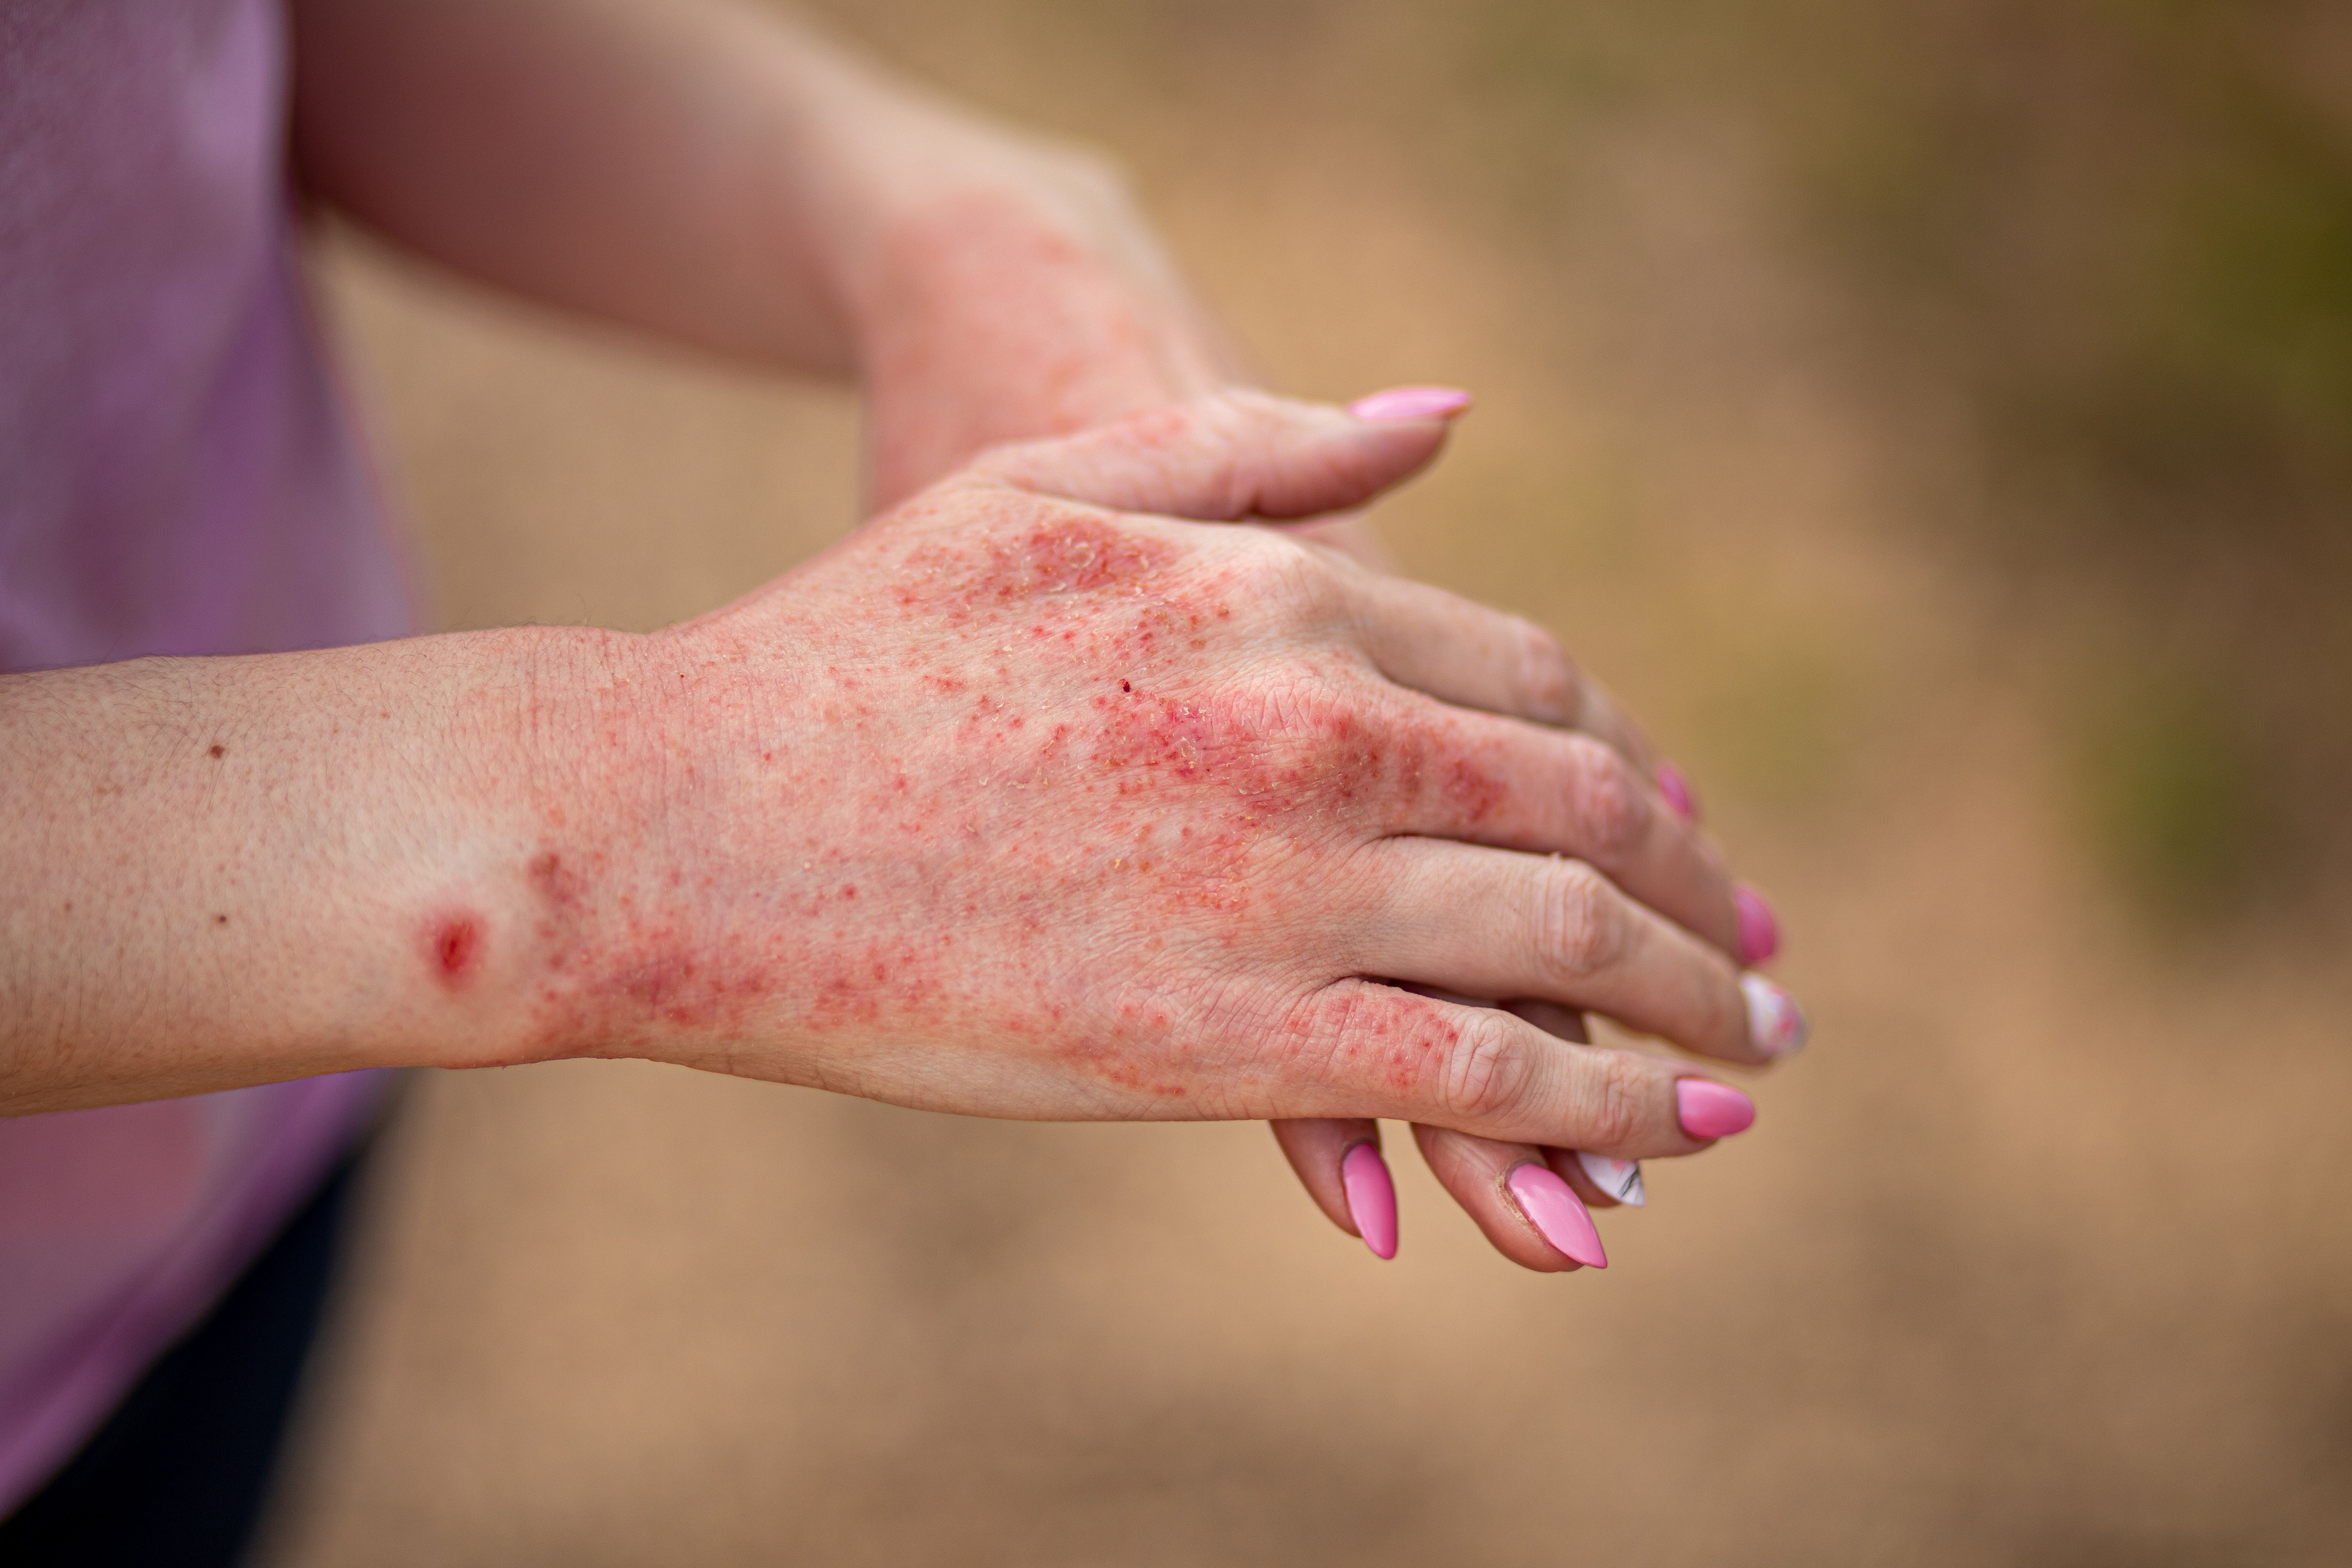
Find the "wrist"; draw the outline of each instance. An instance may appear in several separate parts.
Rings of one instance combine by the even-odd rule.
[[[657,816],[642,795],[660,771],[645,731],[659,694],[645,637],[593,628],[517,628],[446,638],[447,685],[415,742],[426,761],[408,795],[433,804],[412,829],[431,848],[425,868],[403,889],[404,959],[414,1005],[401,1011],[409,1059],[441,1067],[506,1066],[583,1053],[585,1046],[565,1024],[584,911],[574,895],[581,872],[591,865],[611,871],[631,838]]]
[[[1083,258],[1103,247],[1103,214],[1132,210],[1123,178],[1110,161],[1079,145],[1046,141],[988,123],[886,81],[863,78],[834,83],[821,124],[812,132],[823,149],[805,163],[817,178],[816,203],[826,217],[817,227],[817,264],[864,364],[877,339],[917,327],[945,300],[981,309],[1023,281],[1041,259]],[[969,288],[974,279],[991,280],[984,291]]]
[[[488,1048],[465,1065],[507,1064],[580,1057],[640,1057],[700,1066],[723,1066],[733,1041],[782,1009],[800,941],[796,876],[814,855],[753,847],[786,833],[797,811],[823,787],[824,768],[794,725],[790,698],[800,688],[790,626],[773,621],[750,643],[734,637],[726,615],[643,637],[601,633],[536,635],[518,648],[525,694],[490,751],[515,785],[490,792],[510,801],[493,830],[494,864],[467,883],[479,899],[436,913],[423,941],[434,953],[479,910],[505,961],[484,965]],[[713,891],[743,885],[758,889],[750,902]]]

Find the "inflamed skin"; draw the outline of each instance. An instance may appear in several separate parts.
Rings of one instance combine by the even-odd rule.
[[[1731,1062],[1770,1059],[1736,963],[1739,915],[1717,851],[1650,786],[1607,707],[1534,627],[1265,529],[1203,521],[1301,516],[1362,503],[1433,457],[1444,426],[1229,393],[1064,440],[997,448],[772,585],[700,620],[649,637],[541,627],[255,660],[143,661],[13,692],[12,732],[189,730],[184,761],[152,766],[83,744],[37,800],[14,801],[16,854],[93,867],[87,845],[205,805],[169,862],[24,880],[49,941],[15,946],[18,994],[73,995],[74,1007],[11,1014],[6,1079],[14,1109],[45,1109],[375,1064],[483,1065],[570,1056],[637,1056],[964,1113],[1050,1118],[1403,1118],[1492,1158],[1559,1148],[1623,1161],[1697,1152],[1719,1131],[1692,1130],[1687,1065],[1572,1044],[1510,1012],[1454,998],[1528,998],[1564,1018],[1587,1010]],[[1555,1203],[1518,1163],[1499,1170],[1524,1213]],[[75,971],[105,951],[107,984]]]

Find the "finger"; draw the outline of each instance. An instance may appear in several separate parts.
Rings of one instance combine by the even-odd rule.
[[[1769,901],[1753,886],[1742,885],[1734,889],[1738,928],[1738,953],[1744,965],[1753,967],[1769,962],[1780,951],[1782,940],[1778,920]]]
[[[981,455],[971,471],[1039,493],[1105,507],[1205,521],[1299,518],[1360,506],[1429,465],[1444,443],[1449,418],[1468,404],[1465,395],[1448,410],[1402,417],[1364,417],[1339,408],[1237,389],[1165,406],[1069,437],[1000,447]]]
[[[1365,979],[1346,979],[1323,987],[1300,1005],[1273,1036],[1284,1047],[1271,1058],[1279,1081],[1265,1084],[1272,1104],[1325,1115],[1370,1115],[1428,1123],[1507,1142],[1586,1151],[1633,1160],[1695,1153],[1724,1131],[1685,1131],[1685,1102],[1697,1107],[1693,1127],[1718,1126],[1733,1104],[1748,1106],[1746,1097],[1661,1057],[1565,1044],[1506,1011],[1449,1003]]]
[[[1639,795],[1654,798],[1687,828],[1714,884],[1724,879],[1723,858],[1696,825],[1699,813],[1693,789],[1680,769],[1658,758],[1646,738],[1601,685],[1580,669],[1550,634],[1531,622],[1422,584],[1381,573],[1379,560],[1342,548],[1358,570],[1341,570],[1339,580],[1354,605],[1360,642],[1375,667],[1392,682],[1449,704],[1591,734],[1614,750],[1643,782]],[[1750,966],[1769,959],[1780,944],[1778,927],[1768,903],[1751,888],[1736,889],[1736,930],[1723,930],[1720,889],[1710,886],[1702,906],[1660,906]],[[1654,889],[1645,888],[1635,894],[1655,903]]]
[[[1280,525],[1276,531],[1293,539],[1321,547],[1371,573],[1395,572],[1395,562],[1367,510],[1360,509],[1321,515],[1307,521]]]
[[[1588,864],[1423,838],[1398,838],[1379,848],[1387,862],[1379,903],[1345,957],[1358,971],[1475,995],[1540,998],[1606,1016],[1700,1054],[1750,1065],[1773,1061],[1801,1044],[1801,1016],[1785,993],[1759,976],[1741,974],[1725,955],[1632,899]]]
[[[1646,1198],[1640,1163],[1578,1151],[1546,1149],[1541,1152],[1555,1173],[1566,1180],[1589,1207],[1644,1206]],[[1559,1038],[1578,1043],[1590,1043],[1589,1028],[1581,1013],[1549,1003],[1528,998],[1499,1004],[1507,1010]]]
[[[1537,1272],[1567,1272],[1582,1267],[1607,1268],[1606,1253],[1585,1203],[1547,1162],[1544,1150],[1530,1145],[1485,1140],[1440,1127],[1418,1124],[1412,1129],[1417,1144],[1435,1178],[1505,1257]]]
[[[1521,998],[1500,1004],[1508,1011],[1557,1038],[1579,1044],[1590,1044],[1591,1037],[1584,1016],[1577,1010],[1539,999]]]
[[[1406,698],[1416,712],[1417,735],[1444,767],[1421,763],[1418,787],[1406,790],[1383,825],[1391,832],[1474,842],[1497,847],[1570,856],[1597,868],[1634,898],[1731,955],[1742,954],[1746,921],[1734,881],[1713,839],[1667,805],[1651,783],[1622,753],[1591,736],[1561,732]]]
[[[1369,1119],[1312,1119],[1275,1120],[1270,1125],[1288,1163],[1315,1202],[1339,1228],[1360,1238],[1374,1255],[1385,1260],[1396,1256],[1398,1241],[1397,1208],[1392,1180],[1381,1153],[1379,1123]]]
[[[1342,568],[1339,575],[1353,608],[1360,644],[1380,671],[1396,683],[1449,704],[1580,731],[1608,743],[1647,777],[1655,765],[1653,750],[1639,730],[1599,685],[1583,673],[1551,634],[1527,619],[1405,578]]]

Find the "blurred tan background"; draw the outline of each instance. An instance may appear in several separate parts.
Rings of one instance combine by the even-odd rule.
[[[1536,1279],[1494,1258],[1395,1136],[1404,1251],[1384,1267],[1314,1213],[1260,1127],[1076,1128],[962,1122],[637,1064],[572,1064],[421,1081],[382,1162],[371,1234],[310,1415],[271,1559],[285,1568],[387,1564],[2000,1563],[2165,1568],[2352,1562],[2352,14],[2340,5],[2136,0],[878,0],[830,12],[877,52],[1008,115],[1124,155],[1181,253],[1283,388],[1339,398],[1407,379],[1459,382],[1481,396],[1444,466],[1382,514],[1412,572],[1543,619],[1646,717],[1791,931],[1782,973],[1816,1017],[1812,1052],[1759,1086],[1760,1126],[1701,1160],[1653,1166],[1651,1207],[1604,1217],[1610,1271]],[[856,516],[856,407],[845,391],[757,379],[519,310],[338,234],[320,264],[443,626],[579,621],[646,628],[708,608],[823,546]]]

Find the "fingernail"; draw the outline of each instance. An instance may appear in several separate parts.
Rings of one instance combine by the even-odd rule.
[[[1449,417],[1468,407],[1473,398],[1467,391],[1442,386],[1412,385],[1382,390],[1359,399],[1348,405],[1348,412],[1359,419],[1370,421],[1399,421]]]
[[[1744,966],[1754,966],[1771,959],[1780,947],[1780,930],[1770,906],[1758,891],[1744,884],[1735,887],[1734,895],[1738,922],[1741,962]]]
[[[1678,1121],[1683,1131],[1692,1138],[1714,1140],[1742,1132],[1752,1125],[1756,1118],[1755,1105],[1746,1095],[1728,1086],[1696,1078],[1678,1080],[1675,1087]]]
[[[1576,1158],[1584,1173],[1605,1193],[1629,1206],[1645,1206],[1645,1191],[1639,1162],[1614,1159],[1585,1152],[1577,1152]]]
[[[1606,1256],[1587,1208],[1566,1182],[1546,1165],[1531,1163],[1516,1167],[1509,1174],[1507,1184],[1523,1214],[1549,1245],[1572,1260],[1599,1269],[1607,1268]]]
[[[1392,1177],[1379,1150],[1370,1143],[1358,1143],[1348,1152],[1342,1162],[1343,1187],[1349,1213],[1362,1239],[1372,1253],[1384,1260],[1393,1258],[1398,1249],[1398,1216]]]
[[[1661,762],[1655,768],[1654,777],[1657,787],[1670,807],[1685,819],[1695,819],[1697,816],[1695,799],[1685,777],[1673,763]],[[1743,939],[1745,930],[1743,911]]]
[[[1741,976],[1740,985],[1748,1003],[1751,1039],[1759,1049],[1774,1058],[1786,1058],[1801,1050],[1809,1038],[1809,1026],[1803,1014],[1790,994],[1763,976],[1751,973]]]

